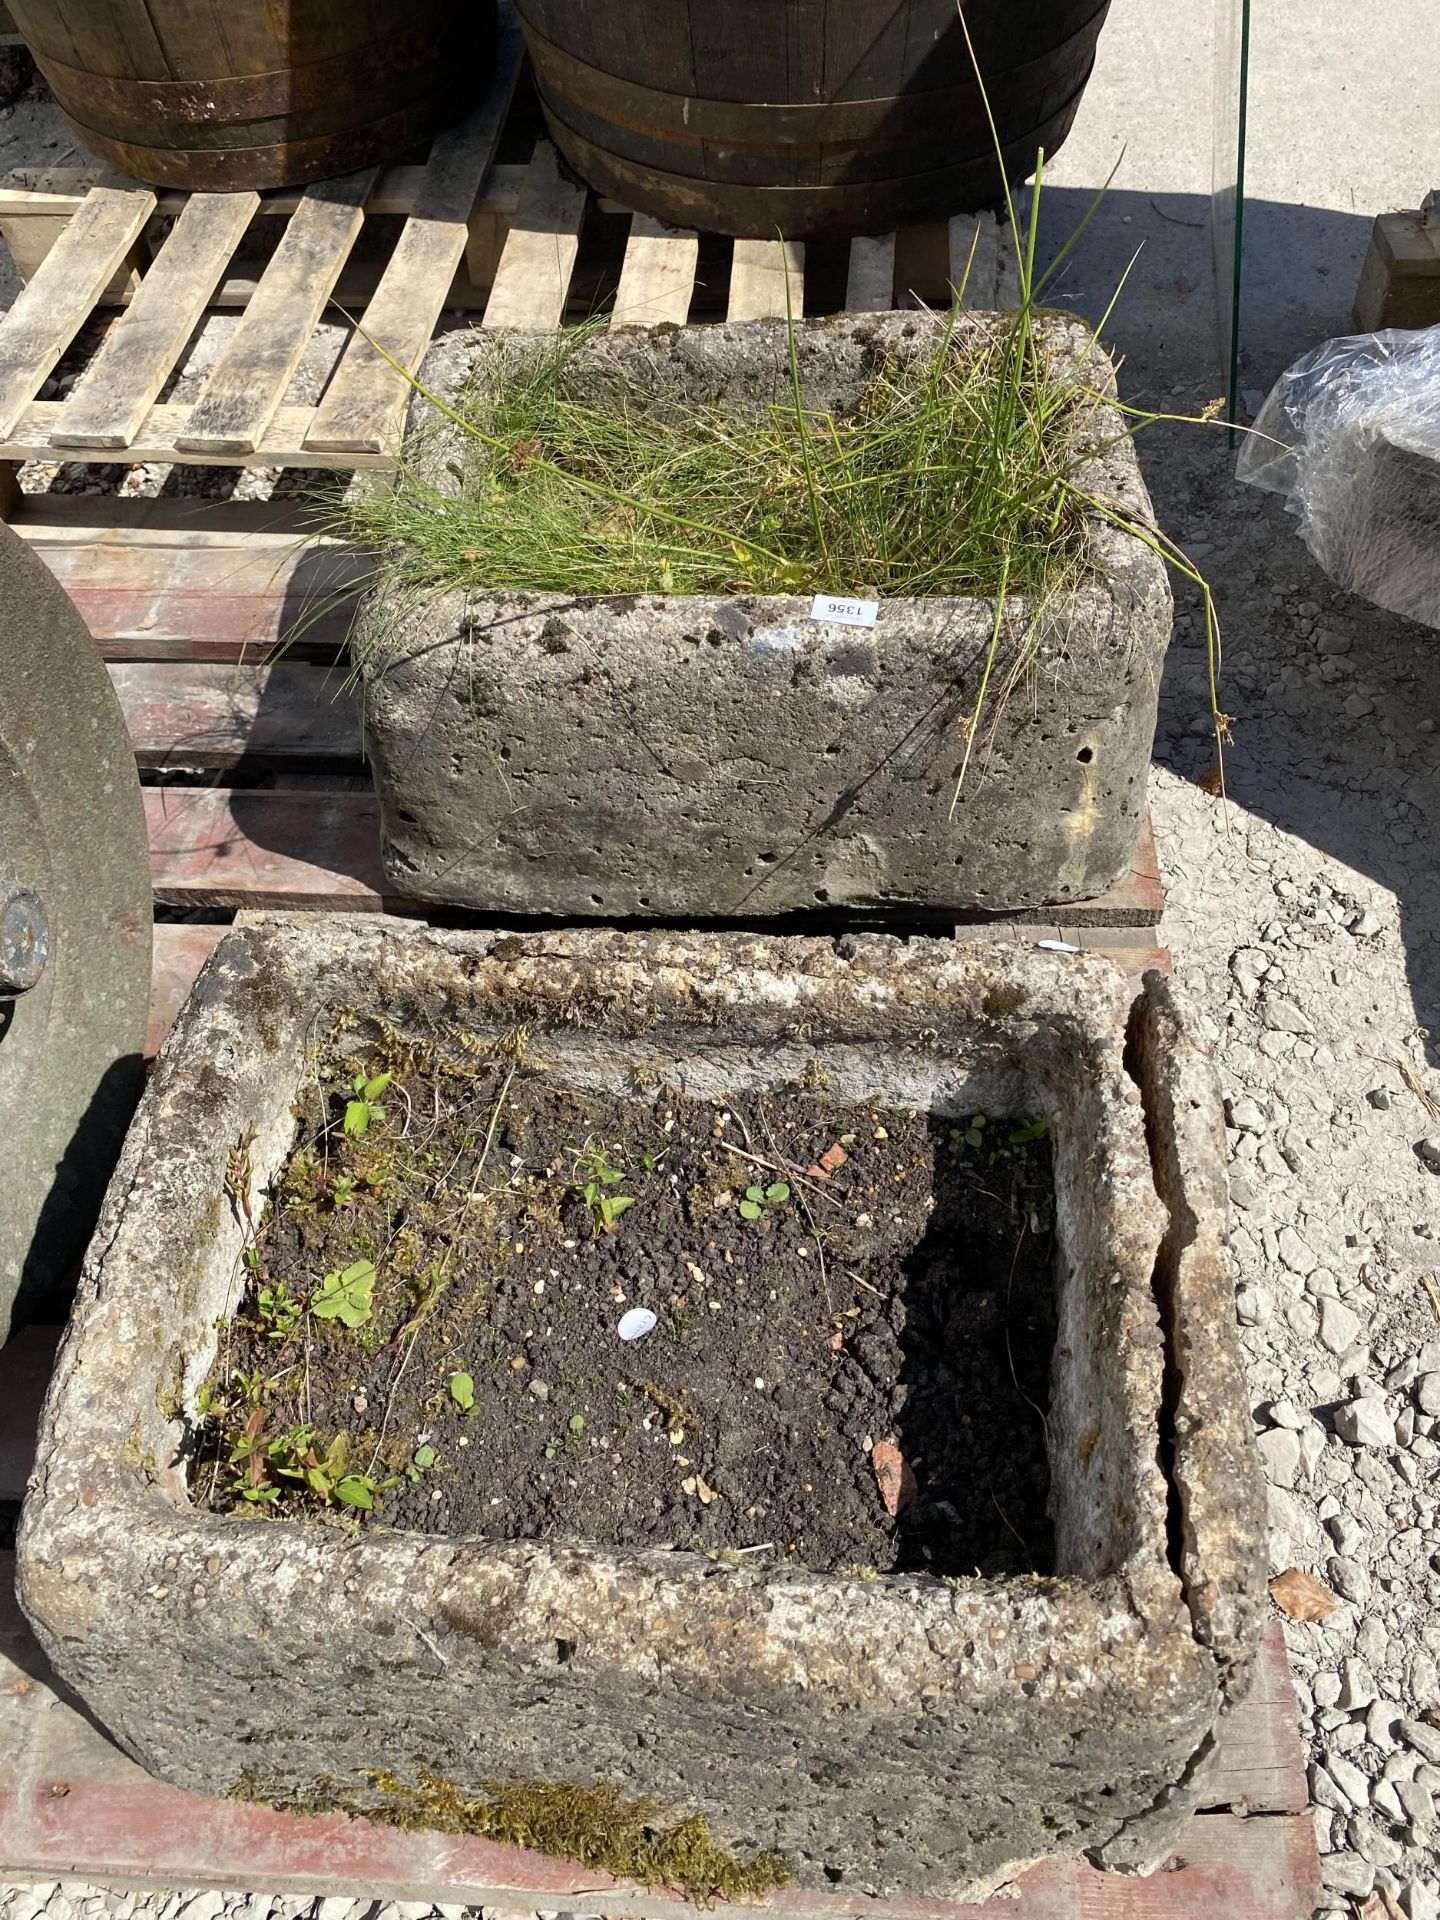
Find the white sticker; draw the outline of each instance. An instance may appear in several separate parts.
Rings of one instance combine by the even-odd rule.
[[[863,627],[873,627],[877,621],[879,602],[824,595],[816,595],[813,601],[809,617],[813,620]]]
[[[1054,952],[1071,953],[1078,953],[1082,950],[1079,946],[1056,940],[1042,939],[1034,942],[1038,949]]]

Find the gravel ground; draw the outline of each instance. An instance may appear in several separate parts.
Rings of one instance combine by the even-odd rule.
[[[1181,979],[1209,1016],[1227,1098],[1239,1312],[1271,1505],[1272,1571],[1298,1566],[1324,1580],[1342,1603],[1323,1623],[1286,1625],[1310,1757],[1316,1829],[1336,1913],[1380,1887],[1414,1920],[1440,1915],[1435,1798],[1440,1786],[1440,1526],[1434,1466],[1440,1453],[1440,1083],[1432,1034],[1440,991],[1440,886],[1433,855],[1440,805],[1440,637],[1337,592],[1312,563],[1278,502],[1235,486],[1225,453],[1172,436],[1143,453],[1160,520],[1197,556],[1215,586],[1228,637],[1222,704],[1236,716],[1227,808],[1198,782],[1214,761],[1199,620],[1183,610],[1165,681],[1152,799],[1170,900],[1165,930]]]
[[[1206,789],[1214,759],[1200,622],[1185,598],[1164,684],[1151,797],[1170,900],[1165,929],[1179,977],[1207,1013],[1228,1098],[1239,1312],[1271,1502],[1273,1570],[1299,1566],[1325,1582],[1341,1602],[1322,1624],[1287,1624],[1329,1900],[1322,1913],[1349,1915],[1379,1889],[1411,1920],[1440,1920],[1436,1803],[1440,1783],[1440,1514],[1435,1473],[1440,1443],[1440,1054],[1440,881],[1433,856],[1440,795],[1440,637],[1338,593],[1309,559],[1278,502],[1236,487],[1223,437],[1157,428],[1141,445],[1159,519],[1214,581],[1227,638],[1222,704],[1234,717],[1227,804]],[[68,1883],[0,1889],[0,1920],[72,1920],[75,1915],[331,1920],[420,1920],[482,1910],[211,1894],[124,1896]],[[1163,385],[1198,362],[1154,316],[1184,304],[1186,283],[1155,270],[1149,324],[1132,339],[1128,391],[1179,410],[1202,406],[1214,384]],[[24,100],[0,115],[0,167],[74,160],[68,139],[44,109]],[[1152,245],[1192,248],[1182,262],[1194,284],[1205,241],[1190,218],[1155,228]],[[1340,290],[1329,323],[1306,336],[1344,330]]]

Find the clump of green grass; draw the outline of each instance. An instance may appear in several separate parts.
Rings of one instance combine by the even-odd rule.
[[[840,415],[806,405],[799,385],[794,328],[788,334],[794,390],[786,402],[749,410],[635,400],[620,382],[584,369],[585,328],[513,349],[502,372],[443,409],[460,429],[463,454],[438,485],[415,461],[403,465],[395,488],[361,493],[347,507],[346,533],[359,545],[384,551],[402,586],[572,593],[692,593],[995,594],[1002,586],[1041,600],[1075,575],[1084,550],[1084,511],[1072,483],[1096,403],[1047,341],[1010,323],[952,319],[929,348],[884,356],[851,413]]]
[[[1157,422],[1189,418],[1131,407],[1093,385],[1092,352],[1061,351],[1041,321],[1045,289],[1081,238],[1109,188],[1108,179],[1043,275],[1035,268],[1045,155],[1038,152],[1032,195],[1022,220],[963,11],[959,15],[1005,184],[1005,205],[1018,250],[1018,306],[1000,315],[962,318],[968,266],[931,351],[887,355],[852,411],[840,415],[806,404],[787,279],[788,401],[751,410],[636,402],[617,375],[606,392],[575,376],[591,328],[572,329],[513,355],[498,376],[449,404],[391,363],[460,435],[461,452],[438,481],[410,448],[391,486],[350,490],[330,531],[379,556],[397,619],[418,600],[447,589],[570,594],[832,593],[870,598],[943,594],[994,598],[993,623],[951,806],[957,805],[987,706],[997,716],[1036,659],[1042,612],[1064,598],[1086,572],[1088,522],[1103,521],[1144,543],[1202,595],[1220,782],[1229,723],[1218,707],[1219,628],[1209,583],[1170,539],[1119,502],[1092,489],[1093,462],[1112,445]],[[1128,267],[1095,333],[1103,332],[1128,277]]]

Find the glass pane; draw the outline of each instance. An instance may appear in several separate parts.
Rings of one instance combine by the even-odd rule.
[[[1212,225],[1219,313],[1221,372],[1227,396],[1227,417],[1234,423],[1238,405],[1244,210],[1244,186],[1251,0],[1215,0],[1215,40],[1216,52],[1212,181]]]

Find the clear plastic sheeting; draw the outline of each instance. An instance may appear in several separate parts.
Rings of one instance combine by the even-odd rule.
[[[1283,495],[1308,547],[1332,580],[1384,608],[1440,629],[1440,327],[1419,331],[1393,330],[1332,340],[1301,358],[1279,379],[1241,448],[1237,468],[1239,480]]]

